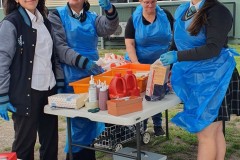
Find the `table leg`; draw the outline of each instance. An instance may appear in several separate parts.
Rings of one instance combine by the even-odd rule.
[[[225,138],[225,120],[222,120],[223,132]]]
[[[166,139],[169,139],[169,131],[168,118],[168,110],[165,110],[165,114],[166,126]]]
[[[67,126],[68,140],[69,154],[69,159],[72,160],[73,160],[72,149],[72,145],[71,130],[71,124],[70,119],[71,118],[67,117]]]
[[[137,160],[141,160],[141,144],[140,129],[140,122],[136,124],[136,133],[137,147]]]

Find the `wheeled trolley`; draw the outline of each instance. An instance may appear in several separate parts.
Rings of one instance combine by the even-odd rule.
[[[101,135],[96,139],[94,145],[97,147],[99,147],[115,151],[117,151],[123,148],[123,144],[132,140],[135,139],[136,135],[136,126],[134,125],[129,126],[125,126],[109,124],[105,124],[105,129]],[[150,133],[144,131],[143,122],[140,122],[140,128],[141,140],[143,144],[146,144],[150,142]]]

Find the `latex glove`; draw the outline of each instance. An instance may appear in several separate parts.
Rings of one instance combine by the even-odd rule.
[[[62,88],[58,88],[57,91],[58,95],[60,93],[64,93],[64,89]]]
[[[159,60],[161,61],[164,66],[170,65],[171,64],[177,62],[177,52],[175,51],[170,51],[168,52],[167,52],[161,55]]]
[[[57,93],[64,93],[64,82],[59,82],[61,81],[57,82],[56,86],[57,84]]]
[[[110,0],[99,0],[99,4],[103,9],[107,11],[111,9],[112,5],[111,6]]]
[[[102,73],[105,71],[102,69],[103,68],[99,66],[94,62],[90,60],[89,60],[86,66],[86,70],[90,73],[89,74],[93,75],[97,75]]]
[[[9,97],[7,96],[1,96],[0,99],[0,117],[7,121],[9,121],[8,111],[16,112],[16,110],[9,101]]]

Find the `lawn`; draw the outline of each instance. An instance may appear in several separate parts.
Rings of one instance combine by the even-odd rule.
[[[237,57],[235,57],[237,64],[237,68],[240,73],[240,56]],[[240,45],[230,45],[231,47],[236,48],[236,49],[240,55]]]

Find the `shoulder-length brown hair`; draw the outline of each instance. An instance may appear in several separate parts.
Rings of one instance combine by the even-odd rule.
[[[16,10],[19,6],[19,4],[14,0],[4,0],[3,2],[4,12],[5,10],[5,15],[7,15],[11,13],[12,11]],[[45,5],[45,0],[39,0],[37,7],[36,7],[43,16],[47,16],[47,9]]]
[[[207,22],[207,10],[212,7],[212,6],[216,4],[217,0],[206,0],[204,4],[201,9],[197,12],[191,24],[188,29],[188,30],[192,36],[196,36],[200,31],[203,25],[205,25]]]

